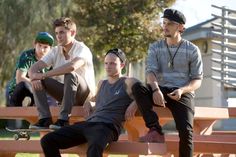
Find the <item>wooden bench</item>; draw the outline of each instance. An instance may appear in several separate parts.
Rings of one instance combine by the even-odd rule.
[[[19,119],[26,120],[31,123],[33,123],[37,122],[38,118],[38,112],[36,108],[37,107],[0,107],[0,119]],[[81,120],[83,119],[84,113],[83,108],[80,106],[74,106],[73,110],[72,111],[70,121],[72,122],[76,121]],[[52,116],[54,120],[57,119],[60,108],[58,107],[50,107],[50,110],[52,114]]]
[[[223,139],[219,140],[217,136],[215,136],[216,140],[210,141],[206,141],[204,136],[211,135],[212,131],[212,127],[217,120],[225,119],[229,118],[229,112],[227,108],[198,107],[195,107],[194,126],[194,138],[196,135],[203,136],[202,139],[194,139],[195,146],[194,147],[195,152],[208,153],[213,153],[211,152],[220,153],[232,153],[232,148],[235,148],[235,142],[228,142],[227,139]],[[126,150],[130,145],[138,154],[145,154],[150,151],[154,154],[160,154],[166,151],[164,146],[161,147],[155,144],[141,143],[136,142],[138,137],[146,133],[147,129],[144,124],[143,120],[141,116],[137,115],[133,120],[126,121],[124,126],[125,126],[128,135],[124,139],[127,141],[121,141],[113,143],[110,148],[106,151],[112,154],[133,154],[132,150]],[[35,107],[4,107],[0,109],[0,119],[25,119],[31,123],[35,123],[38,118],[38,113]],[[0,141],[0,152],[4,152],[2,145],[6,145],[9,147],[4,147],[5,149],[14,151],[13,149],[14,143],[22,143],[22,148],[25,143],[32,143],[31,147],[39,146],[31,149],[37,149],[37,152],[42,152],[41,148],[39,145],[39,141],[8,141]],[[167,136],[166,135],[167,152],[176,154],[178,150],[178,135],[172,135],[175,137]],[[154,109],[158,114],[162,125],[165,124],[173,119],[172,115],[167,108],[155,108]],[[82,120],[84,113],[82,107],[78,106],[74,106],[71,115],[71,122]],[[57,118],[59,110],[59,107],[50,107],[53,119]],[[85,151],[84,147],[76,147],[72,149],[76,152],[83,152]],[[25,147],[26,148],[25,152],[33,152]],[[225,151],[218,148],[226,148]],[[139,149],[140,146],[144,149]],[[207,143],[209,146],[205,147]],[[67,153],[71,152],[66,150]],[[119,150],[121,151],[116,151],[116,149]]]
[[[194,124],[194,131],[199,134],[211,134],[212,130],[212,127],[217,120],[226,119],[230,118],[229,117],[229,112],[227,108],[223,108],[203,107],[195,107]],[[30,123],[34,123],[37,121],[38,117],[38,112],[36,108],[37,107],[0,107],[0,119],[24,119],[30,122]],[[170,112],[167,108],[154,107],[155,112],[157,112],[157,113],[160,118],[160,123],[163,125],[172,120],[173,120],[172,114]],[[80,106],[74,106],[70,117],[71,121],[72,122],[80,120],[84,119],[83,118],[84,112],[82,107]],[[52,114],[53,119],[57,119],[58,113],[60,109],[59,107],[50,107],[50,110]],[[141,116],[137,116],[135,119],[135,126],[140,123],[140,129],[145,127],[142,126],[145,126],[143,120]],[[132,120],[126,123],[130,124],[134,123]],[[130,126],[128,125],[124,125],[128,127]]]
[[[137,154],[135,155],[141,154],[146,155],[157,154],[162,155],[166,154],[166,144],[150,143],[143,143],[127,141],[118,141],[120,142],[115,142],[109,145],[107,149],[105,150],[104,154],[130,154],[132,155]],[[21,141],[7,140],[3,140],[5,141],[0,141],[0,152],[7,153],[10,151],[15,153],[19,152],[24,153],[24,152],[31,153],[41,153],[42,151],[41,145],[39,140],[33,140],[27,141],[23,140]],[[87,146],[86,144],[78,146],[69,149],[61,150],[62,153],[71,154],[86,154]]]
[[[215,130],[211,133],[214,135],[236,135],[236,130]],[[235,120],[236,116],[236,107],[229,107],[228,110],[229,114],[229,118],[234,118]]]
[[[231,154],[235,153],[236,143],[236,139],[232,139],[231,136],[227,136],[211,135],[204,136],[200,135],[194,135],[195,153],[204,153],[208,154],[217,153],[231,153]],[[145,155],[162,155],[166,154],[166,148],[165,144],[151,143],[142,143],[130,141],[120,141],[110,144],[103,154],[125,154],[136,155],[140,154]],[[19,152],[24,153],[24,152],[31,153],[41,153],[42,151],[39,140],[32,140],[28,141],[24,140],[19,141],[9,140],[2,140],[0,143],[0,152],[7,153],[10,151],[15,153]],[[178,151],[178,142],[179,140],[177,136],[173,135],[166,135],[166,143],[168,152],[175,153]],[[61,153],[74,154],[82,154],[86,153],[87,147],[86,145],[77,146],[69,149],[62,150]]]
[[[218,121],[216,120],[228,119],[229,117],[228,109],[227,108],[223,108],[203,107],[195,107],[194,124],[194,134],[206,135],[210,135],[211,134],[213,129],[213,125]],[[139,116],[129,121],[126,121],[125,126],[126,129],[129,133],[129,140],[136,140],[147,132],[147,128],[143,127],[145,126],[142,116]],[[166,108],[154,107],[154,111],[158,114],[161,125],[163,125],[169,122],[174,119],[173,118],[171,112]]]
[[[224,136],[226,135],[232,138],[233,139],[235,139],[236,137],[236,130],[213,130],[212,135],[217,135]],[[234,118],[235,120],[236,116],[236,107],[229,107],[228,110],[229,114],[229,118]],[[223,153],[225,154],[221,156],[223,157],[228,157],[231,155],[228,153]],[[236,150],[235,152],[234,155],[236,152]]]

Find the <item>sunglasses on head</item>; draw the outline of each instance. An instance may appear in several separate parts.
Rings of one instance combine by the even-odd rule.
[[[116,48],[109,50],[106,54],[105,56],[110,53],[114,54],[122,61],[120,62],[124,62],[124,58],[122,58],[123,54],[123,53],[120,49]]]

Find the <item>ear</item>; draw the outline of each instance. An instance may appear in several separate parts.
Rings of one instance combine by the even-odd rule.
[[[125,63],[121,63],[121,68],[124,68],[125,67]]]
[[[184,25],[182,24],[180,24],[178,28],[179,28],[179,32],[183,33],[185,29]]]
[[[71,36],[75,37],[76,35],[76,31],[71,29],[70,32],[71,32]]]
[[[122,67],[121,72],[122,75],[126,73],[126,70],[125,63],[121,63],[121,69]]]
[[[34,40],[33,45],[33,47],[36,48],[36,42]]]

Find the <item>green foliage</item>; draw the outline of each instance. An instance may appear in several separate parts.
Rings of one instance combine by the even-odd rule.
[[[159,12],[163,10],[166,7],[174,2],[174,0],[165,1],[163,0],[96,0],[75,0],[76,6],[75,4],[72,10],[72,13],[78,22],[79,28],[79,35],[96,53],[97,58],[103,58],[104,52],[109,49],[114,47],[118,47],[124,50],[127,54],[129,61],[136,61],[143,58],[146,53],[148,44],[152,41],[157,39],[160,35],[160,28],[157,20],[159,16]]]
[[[125,51],[130,61],[136,61],[143,58],[145,56],[148,44],[160,36],[160,28],[157,20],[161,11],[165,8],[171,5],[176,0],[72,0],[0,0],[0,44],[1,48],[0,52],[1,56],[0,63],[0,91],[9,79],[10,79],[15,65],[16,59],[19,55],[21,51],[32,48],[35,36],[40,31],[47,31],[53,33],[51,24],[54,19],[63,16],[69,16],[73,18],[78,25],[78,38],[85,42],[90,48],[94,54],[95,58],[95,66],[96,72],[100,70],[98,65],[100,64],[99,60],[103,58],[104,53],[109,49],[115,47],[119,47]]]
[[[0,41],[1,49],[0,54],[1,52],[0,69],[0,84],[4,86],[6,82],[12,75],[16,60],[20,53],[22,51],[33,47],[34,39],[36,35],[39,31],[47,31],[53,33],[51,26],[53,19],[60,17],[64,11],[61,6],[63,1],[68,3],[71,1],[61,0],[55,0],[51,1],[45,0],[1,0],[0,5]]]

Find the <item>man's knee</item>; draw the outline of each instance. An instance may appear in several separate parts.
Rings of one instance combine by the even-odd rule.
[[[17,84],[17,85],[22,88],[25,88],[26,85],[24,81],[22,81]]]
[[[17,92],[21,92],[27,90],[28,90],[26,83],[27,82],[22,81],[20,82],[19,82],[16,86],[14,91]]]
[[[51,133],[47,134],[40,139],[42,140],[40,140],[42,148],[49,148],[51,144],[50,145],[51,138],[50,134]]]
[[[133,94],[138,93],[136,92],[140,92],[143,87],[142,83],[141,82],[138,82],[134,83],[131,89]]]
[[[66,73],[64,76],[64,80],[73,79],[77,79],[77,74],[74,72],[70,72],[72,73]]]

